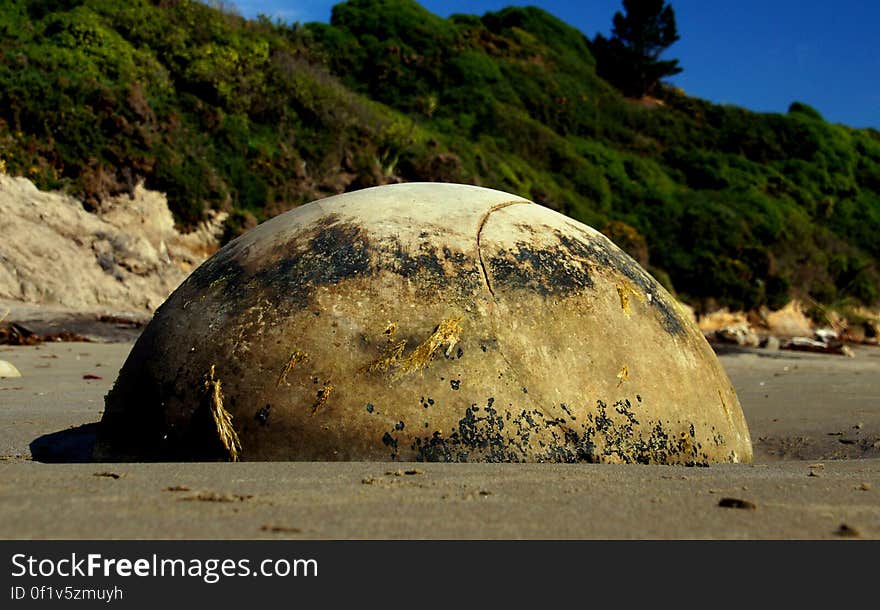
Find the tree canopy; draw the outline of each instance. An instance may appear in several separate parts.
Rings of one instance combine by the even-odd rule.
[[[679,38],[673,8],[663,0],[623,0],[624,13],[616,12],[613,19],[612,37],[607,39],[599,33],[594,40],[593,46],[598,62],[597,68],[600,75],[613,84],[627,96],[638,97],[654,93],[658,84],[663,78],[682,72],[677,60],[661,60],[660,55]]]

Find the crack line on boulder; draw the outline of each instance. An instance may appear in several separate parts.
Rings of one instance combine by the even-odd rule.
[[[486,287],[493,299],[497,301],[495,294],[492,288],[488,273],[483,259],[481,242],[482,232],[491,214],[497,211],[510,206],[520,204],[531,204],[531,202],[522,200],[515,200],[497,204],[490,208],[482,217],[479,224],[476,236],[476,242],[478,259],[482,274],[483,279]]]
[[[526,200],[515,200],[493,205],[483,216],[480,221],[476,236],[476,241],[478,260],[485,285],[491,296],[493,304],[498,304],[498,299],[491,285],[488,272],[482,254],[482,232],[490,216],[497,211],[513,205],[522,204],[526,204],[535,205],[531,202]],[[506,364],[509,370],[515,378],[518,385],[520,382],[521,376],[517,370],[508,358],[499,341],[498,346],[498,352],[502,359]],[[534,395],[528,395],[527,400],[537,409],[546,416],[549,416],[541,401],[536,399]],[[493,329],[493,333],[497,338],[497,316],[492,306],[491,324]]]

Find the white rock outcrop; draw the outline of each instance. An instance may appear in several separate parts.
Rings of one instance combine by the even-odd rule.
[[[191,234],[177,232],[165,195],[138,186],[131,197],[124,195],[107,200],[96,213],[86,211],[78,200],[61,193],[40,191],[27,179],[0,174],[0,300],[56,306],[79,310],[101,309],[134,312],[152,312],[208,254],[215,250],[224,215],[216,214]]]

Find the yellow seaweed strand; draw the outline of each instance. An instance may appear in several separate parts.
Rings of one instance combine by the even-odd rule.
[[[388,343],[379,359],[365,366],[361,370],[369,373],[378,372],[386,372],[392,369],[396,369],[394,377],[400,377],[427,367],[440,348],[446,346],[445,352],[446,356],[450,356],[454,347],[458,344],[462,331],[460,324],[462,317],[442,320],[430,336],[418,346],[405,358],[402,357],[406,347],[406,340],[394,341],[394,334],[397,326],[391,322],[384,332],[388,337]]]
[[[305,353],[298,350],[292,352],[285,366],[280,373],[276,386],[279,387],[287,381],[287,377],[291,371],[295,368],[296,365],[307,360],[309,356]]]
[[[388,371],[392,366],[396,365],[402,356],[406,346],[406,340],[401,340],[395,341],[394,336],[396,332],[396,324],[389,321],[387,327],[382,333],[387,336],[388,341],[380,357],[360,370],[370,373]]]
[[[205,380],[205,388],[209,395],[209,408],[220,440],[233,462],[237,462],[241,449],[241,443],[232,423],[232,416],[223,406],[223,398],[220,380],[215,378],[215,366],[211,365],[210,371]]]
[[[447,345],[445,352],[446,356],[451,355],[452,351],[459,341],[462,331],[460,323],[462,317],[443,320],[429,337],[422,343],[401,363],[400,374],[406,374],[426,368],[433,357],[442,346]]]
[[[620,285],[615,286],[619,296],[621,308],[626,316],[629,317],[631,313],[629,307],[629,297],[628,293],[624,287]]]
[[[648,299],[637,290],[629,283],[624,281],[623,283],[616,285],[616,290],[619,296],[621,308],[626,317],[631,317],[630,302],[630,295],[635,296],[637,300],[643,303]]]
[[[628,366],[624,365],[616,376],[619,381],[616,387],[619,387],[627,380],[629,375],[628,370]]]
[[[398,363],[406,347],[406,340],[400,340],[398,341],[390,341],[383,352],[383,354],[379,359],[363,368],[368,372],[385,372]]]
[[[334,388],[335,387],[327,382],[318,392],[315,403],[313,405],[311,415],[315,415],[319,409],[325,406]]]

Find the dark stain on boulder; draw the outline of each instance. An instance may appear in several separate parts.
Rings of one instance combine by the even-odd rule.
[[[417,254],[410,253],[398,240],[387,240],[377,247],[384,256],[377,256],[376,259],[391,261],[387,266],[388,270],[406,279],[413,281],[417,289],[422,293],[432,296],[439,290],[455,289],[459,296],[470,296],[480,288],[480,278],[476,261],[464,253],[451,251],[447,246],[440,250],[427,243],[420,243]]]
[[[605,402],[597,400],[595,412],[578,424],[566,406],[563,410],[569,417],[550,417],[539,409],[523,410],[518,413],[509,411],[503,416],[495,409],[491,398],[485,407],[472,405],[466,409],[456,428],[446,435],[438,431],[428,436],[416,437],[410,448],[417,452],[416,461],[465,462],[525,462],[536,443],[544,452],[535,459],[540,462],[561,462],[669,464],[676,463],[692,466],[708,465],[708,457],[696,440],[693,424],[675,438],[661,422],[649,424],[650,433],[646,438],[635,430],[639,423],[632,411],[632,403],[627,399],[616,401],[610,410]]]
[[[187,282],[188,287],[197,292],[218,288],[235,296],[234,303],[249,306],[260,296],[276,299],[301,307],[306,305],[317,287],[331,285],[347,280],[373,276],[382,271],[388,271],[408,280],[421,292],[433,294],[438,290],[454,288],[459,295],[470,297],[481,287],[481,279],[475,259],[462,252],[454,252],[447,247],[440,250],[427,243],[420,244],[417,253],[411,253],[399,240],[392,238],[375,244],[358,225],[344,221],[332,213],[286,243],[277,244],[277,254],[263,261],[259,270],[251,272],[239,263],[243,247],[233,242],[193,272]]]
[[[591,261],[595,264],[618,271],[632,282],[642,295],[651,295],[650,305],[659,315],[659,319],[665,330],[671,334],[680,334],[684,332],[684,328],[674,305],[662,295],[660,285],[631,257],[617,248],[604,236],[594,237],[585,235],[586,241],[579,240],[556,231],[555,234],[570,256]]]
[[[509,250],[503,249],[489,259],[489,267],[491,271],[493,289],[497,290],[499,287],[534,291],[546,297],[551,295],[568,296],[581,292],[593,286],[593,282],[586,267],[580,263],[572,262],[560,246],[538,249],[528,243],[520,241],[516,245],[516,249]]]
[[[304,245],[300,240],[289,245],[290,253],[274,263],[267,265],[253,276],[255,282],[264,290],[276,291],[279,298],[302,306],[306,305],[317,286],[334,285],[341,281],[372,275],[374,270],[371,264],[370,244],[360,227],[343,223],[330,224],[331,216],[315,227],[315,234]]]
[[[374,272],[371,262],[370,245],[364,232],[355,225],[343,222],[335,215],[330,214],[294,239],[277,247],[277,255],[263,262],[259,270],[252,272],[238,263],[242,247],[233,242],[193,272],[186,283],[188,287],[201,291],[218,288],[235,297],[226,301],[249,305],[262,296],[271,296],[301,306],[306,305],[317,286],[335,284],[343,280],[370,275]]]
[[[187,285],[198,291],[219,288],[237,297],[233,301],[249,307],[259,294],[301,306],[306,305],[317,287],[360,277],[369,277],[384,269],[412,281],[418,289],[429,292],[454,288],[459,295],[471,295],[481,287],[481,275],[475,258],[445,247],[440,250],[426,243],[420,244],[417,254],[410,252],[397,240],[386,240],[379,244],[371,243],[362,229],[331,214],[294,239],[278,248],[282,253],[255,272],[250,272],[237,263],[240,253],[234,242],[196,270],[187,281]],[[628,256],[602,240],[588,235],[582,241],[554,230],[556,244],[539,248],[524,241],[517,242],[516,247],[509,250],[502,249],[488,260],[493,286],[533,291],[543,296],[567,297],[589,290],[594,284],[591,274],[596,266],[621,272],[643,295],[651,294],[650,306],[657,311],[661,324],[669,333],[683,333],[683,326],[674,305],[661,295],[659,284]],[[391,261],[383,267],[378,261]]]
[[[262,425],[267,425],[271,409],[271,404],[266,404],[265,406],[259,409],[255,415],[254,419]]]
[[[391,459],[396,459],[397,455],[398,446],[398,442],[396,438],[392,436],[390,432],[385,432],[382,438],[382,441],[384,445],[392,449]]]
[[[236,249],[230,248],[229,250],[223,249],[194,270],[184,282],[183,287],[196,292],[201,292],[219,286],[237,296],[244,294],[244,284],[248,274],[245,269],[234,259],[238,254]],[[168,304],[170,300],[164,303],[157,311],[158,314]]]
[[[516,247],[509,250],[502,249],[489,259],[493,290],[508,289],[533,291],[543,296],[569,297],[584,292],[594,287],[592,273],[605,269],[616,271],[629,280],[641,294],[645,295],[651,306],[657,313],[660,322],[666,331],[672,334],[684,333],[684,328],[674,305],[664,296],[658,283],[630,257],[616,248],[605,238],[584,234],[584,239],[578,239],[552,229],[556,244],[539,247],[524,241],[517,242]]]
[[[391,247],[390,258],[393,262],[391,270],[405,278],[411,278],[423,274],[445,283],[449,282],[445,270],[435,248],[425,243],[420,244],[418,254],[412,255],[396,240]]]

